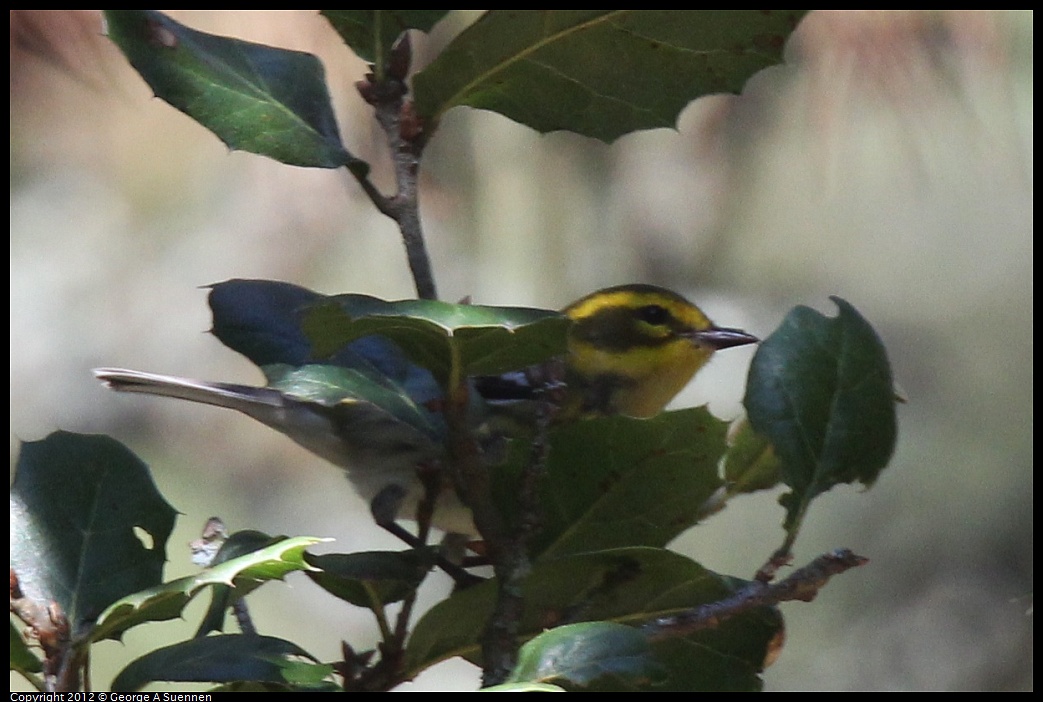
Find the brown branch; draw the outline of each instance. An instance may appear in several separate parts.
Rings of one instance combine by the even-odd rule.
[[[69,620],[57,601],[45,602],[36,600],[24,594],[17,574],[12,567],[10,571],[10,609],[29,629],[27,636],[38,641],[44,653],[43,669],[45,690],[49,692],[70,692],[80,690],[81,679],[80,674],[83,668],[83,660],[72,643]]]
[[[652,641],[687,635],[699,631],[719,626],[722,622],[737,615],[760,607],[776,605],[785,601],[812,601],[832,577],[848,570],[868,563],[868,559],[857,555],[847,549],[841,549],[824,554],[778,583],[753,581],[731,596],[719,601],[697,607],[677,615],[659,618],[644,625],[641,629]]]
[[[437,293],[429,257],[427,253],[419,215],[419,199],[418,176],[420,160],[430,132],[416,114],[412,102],[405,97],[408,91],[405,81],[411,59],[411,48],[407,33],[393,46],[386,70],[367,74],[366,79],[355,84],[360,94],[375,110],[375,116],[385,134],[392,158],[397,190],[395,196],[387,197],[381,194],[368,178],[368,167],[362,162],[349,164],[348,169],[380,212],[396,221],[402,236],[418,296],[422,299],[437,299]]]

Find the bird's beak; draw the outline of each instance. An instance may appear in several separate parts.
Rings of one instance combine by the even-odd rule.
[[[739,329],[712,327],[705,330],[694,331],[691,335],[692,340],[696,343],[714,350],[719,350],[759,342],[758,338]]]

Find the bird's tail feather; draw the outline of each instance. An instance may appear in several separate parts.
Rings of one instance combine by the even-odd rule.
[[[256,413],[259,404],[277,408],[284,405],[282,394],[273,389],[225,383],[216,383],[123,369],[101,368],[93,370],[94,376],[112,390],[170,397],[237,410],[252,415]]]

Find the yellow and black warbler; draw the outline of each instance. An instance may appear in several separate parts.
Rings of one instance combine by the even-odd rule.
[[[310,451],[345,469],[356,491],[369,501],[389,485],[400,485],[408,493],[399,513],[411,518],[423,493],[416,475],[417,464],[438,459],[443,451],[444,425],[437,410],[442,390],[429,372],[409,362],[400,349],[382,336],[367,336],[350,343],[330,358],[316,359],[301,328],[302,312],[324,296],[291,284],[259,280],[232,280],[212,286],[209,298],[216,336],[226,345],[244,355],[261,368],[269,383],[264,387],[199,381],[120,369],[95,369],[95,376],[113,390],[166,396],[235,409],[281,432]],[[742,331],[715,326],[698,307],[672,291],[649,285],[623,285],[594,292],[562,310],[571,321],[566,358],[564,399],[556,416],[559,421],[614,414],[648,418],[661,411],[718,349],[756,342],[756,338]],[[450,491],[444,491],[432,523],[445,531],[474,532],[469,512]],[[506,378],[500,384],[476,378],[475,391],[493,403],[501,401],[494,393],[515,380]],[[368,400],[374,392],[386,399],[378,407]]]
[[[600,290],[569,305],[562,312],[572,320],[566,362],[567,399],[564,409],[566,416],[590,416],[618,414],[641,418],[653,416],[661,411],[704,365],[716,350],[757,342],[757,338],[743,331],[715,326],[699,308],[677,293],[651,285],[631,284]]]

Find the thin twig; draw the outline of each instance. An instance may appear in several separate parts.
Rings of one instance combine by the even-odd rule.
[[[782,581],[773,584],[754,580],[731,596],[719,601],[697,607],[677,615],[659,618],[644,625],[641,629],[652,641],[688,635],[698,631],[719,626],[723,621],[742,613],[758,608],[795,600],[810,602],[833,576],[867,563],[868,559],[857,555],[847,549],[840,549],[820,556],[807,565],[795,571]]]

